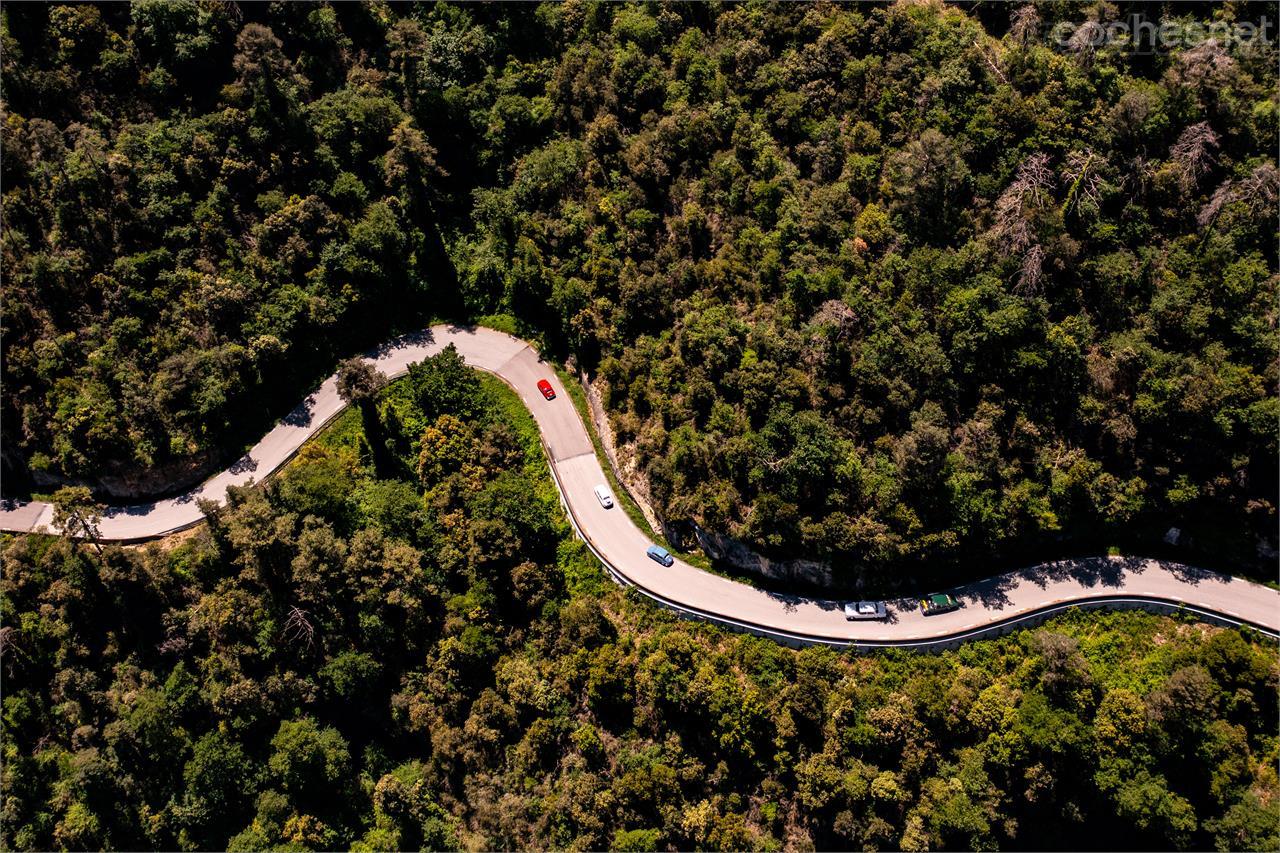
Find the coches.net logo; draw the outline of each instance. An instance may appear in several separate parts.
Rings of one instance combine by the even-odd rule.
[[[1126,19],[1111,21],[1060,21],[1051,28],[1049,36],[1051,42],[1061,48],[1078,52],[1082,49],[1097,50],[1104,47],[1120,47],[1135,53],[1152,53],[1178,49],[1194,48],[1212,40],[1227,49],[1274,42],[1275,23],[1264,15],[1257,21],[1220,21],[1206,22],[1171,20],[1153,21],[1135,13]]]

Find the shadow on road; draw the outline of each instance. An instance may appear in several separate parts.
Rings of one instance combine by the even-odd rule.
[[[1012,573],[987,579],[969,584],[956,590],[954,594],[958,599],[964,600],[968,599],[975,600],[985,608],[991,610],[1002,610],[1012,603],[1008,595],[1009,591],[1017,587],[1021,580],[1018,573]]]
[[[396,338],[391,341],[380,344],[365,355],[371,358],[379,359],[398,349],[410,346],[421,346],[430,344],[435,341],[435,336],[430,328],[425,328]],[[449,326],[451,330],[456,328],[462,332],[475,327]]]
[[[781,603],[788,613],[795,612],[801,604],[815,606],[826,611],[833,611],[841,609],[843,605],[842,601],[811,598],[803,595],[782,593],[774,591],[762,590],[768,597]]]
[[[147,515],[153,511],[157,506],[155,502],[147,503],[115,506],[109,507],[103,514],[103,518],[126,517],[139,517]]]
[[[1121,588],[1126,574],[1140,574],[1151,561],[1135,558],[1123,558],[1115,559],[1100,557],[1050,562],[971,583],[957,589],[955,593],[959,598],[975,600],[987,609],[1002,610],[1012,603],[1008,593],[1023,583],[1031,583],[1043,589],[1050,583],[1073,580],[1086,589],[1100,587]]]
[[[283,423],[296,427],[309,427],[312,423],[315,400],[314,395],[310,395],[300,404],[296,407],[283,419]]]
[[[1176,562],[1134,557],[1096,557],[1049,562],[962,586],[954,590],[957,597],[975,600],[988,609],[1000,610],[1011,603],[1009,592],[1023,583],[1031,583],[1043,589],[1053,582],[1073,581],[1085,589],[1123,589],[1127,578],[1144,573],[1149,568],[1166,571],[1181,581],[1194,585],[1207,581],[1226,581],[1225,576],[1213,571],[1193,567]]]
[[[1179,579],[1194,586],[1206,581],[1213,582],[1231,582],[1231,578],[1220,573],[1175,562],[1156,561],[1158,565],[1165,569]]]
[[[1012,573],[1014,577],[1022,578],[1043,587],[1050,582],[1073,580],[1086,588],[1101,587],[1120,588],[1127,574],[1141,574],[1151,561],[1139,558],[1115,558],[1098,557],[1050,562]]]

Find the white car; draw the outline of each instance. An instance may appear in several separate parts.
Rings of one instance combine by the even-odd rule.
[[[614,507],[614,499],[608,487],[601,483],[594,488],[594,493],[603,508],[608,509]]]
[[[860,601],[846,603],[843,608],[847,620],[882,620],[887,618],[887,609],[884,601]]]

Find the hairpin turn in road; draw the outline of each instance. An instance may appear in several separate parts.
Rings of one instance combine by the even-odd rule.
[[[652,542],[623,512],[604,508],[594,489],[606,479],[586,428],[555,373],[526,341],[483,327],[435,326],[395,341],[368,355],[389,378],[403,375],[409,366],[454,345],[469,366],[495,374],[510,385],[534,415],[563,504],[575,529],[616,580],[681,613],[798,645],[940,647],[1029,624],[1071,607],[1157,607],[1224,624],[1242,624],[1280,638],[1280,592],[1255,583],[1179,564],[1146,559],[1109,557],[1049,563],[979,581],[950,591],[965,606],[927,617],[915,601],[889,601],[887,621],[849,621],[843,611],[844,602],[770,593],[701,570],[677,559],[667,567],[645,553]],[[332,375],[237,463],[184,495],[141,505],[110,508],[100,522],[102,539],[123,542],[153,539],[202,522],[197,498],[223,502],[227,487],[262,479],[286,464],[300,446],[345,408]],[[53,529],[53,508],[43,502],[29,502],[0,508],[0,530],[24,532]],[[554,393],[548,395],[539,383],[548,383]]]

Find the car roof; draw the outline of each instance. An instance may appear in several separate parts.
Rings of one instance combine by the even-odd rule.
[[[650,545],[647,550],[652,553],[664,554],[668,554],[667,550],[657,545]]]

